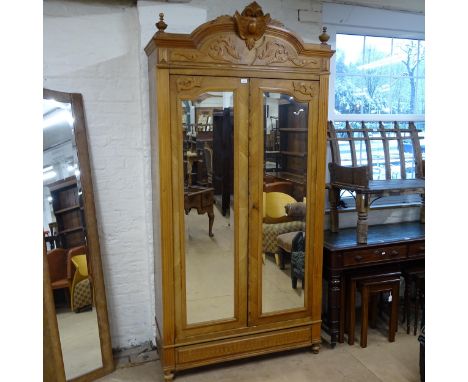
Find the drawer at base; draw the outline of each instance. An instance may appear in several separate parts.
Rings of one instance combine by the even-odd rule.
[[[406,257],[406,246],[402,245],[398,245],[394,246],[390,246],[369,248],[361,250],[357,250],[349,251],[343,253],[343,266],[352,266],[367,263],[381,262],[385,261],[385,262]]]
[[[408,256],[411,257],[421,257],[425,255],[425,242],[420,242],[418,243],[413,243],[409,245],[408,250]]]

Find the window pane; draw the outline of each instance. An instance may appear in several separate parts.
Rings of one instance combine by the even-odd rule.
[[[417,87],[416,108],[416,113],[419,114],[425,114],[425,81],[422,77],[417,80]]]
[[[394,78],[391,85],[392,93],[392,101],[391,106],[392,110],[392,114],[410,114],[415,113],[411,110],[415,110],[415,88],[411,88],[413,82],[415,81],[414,78]]]
[[[337,34],[336,41],[336,73],[356,74],[360,74],[361,70],[357,68],[363,64],[363,57],[364,37],[360,36]]]
[[[417,72],[417,76],[420,77],[425,77],[425,42],[423,41],[419,41],[419,55]]]
[[[392,61],[391,55],[392,49],[392,38],[372,37],[365,37],[364,64],[360,68],[365,71],[365,74],[378,76],[379,75],[391,75]]]

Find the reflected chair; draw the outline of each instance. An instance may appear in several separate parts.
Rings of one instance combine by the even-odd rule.
[[[76,255],[71,258],[71,262],[74,266],[75,270],[71,287],[71,307],[73,311],[77,312],[83,308],[92,306],[93,298],[92,294],[92,290],[90,282],[88,275],[88,270],[86,257],[85,253],[80,255]]]
[[[295,289],[297,288],[297,280],[301,279],[302,289],[304,289],[305,251],[305,236],[303,232],[297,232],[292,240],[291,251],[291,274],[292,288]]]
[[[70,291],[70,281],[67,276],[67,260],[68,262],[67,250],[62,248],[55,248],[47,253],[47,258],[49,269],[52,290],[63,290],[64,292],[67,305],[69,305],[70,301],[69,295]]]
[[[264,192],[263,197],[263,230],[262,251],[266,254],[274,254],[277,265],[280,266],[280,257],[278,253],[277,239],[278,235],[289,232],[298,231],[303,231],[305,228],[305,222],[294,218],[287,215],[285,207],[289,204],[296,203],[296,200],[290,195],[280,192]]]

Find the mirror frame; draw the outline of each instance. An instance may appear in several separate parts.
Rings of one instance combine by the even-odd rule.
[[[99,239],[94,199],[92,178],[87,139],[86,122],[82,95],[78,93],[67,93],[43,88],[43,99],[53,99],[59,102],[71,104],[71,108],[74,119],[74,134],[80,171],[80,179],[83,195],[84,214],[86,227],[86,237],[93,281],[94,297],[101,348],[102,362],[102,367],[91,371],[69,380],[71,382],[84,382],[94,380],[110,373],[115,369],[113,357],[111,340],[108,317],[107,303],[100,251]],[[53,341],[46,342],[44,337],[44,346],[50,344],[59,350],[52,350],[57,354],[61,353],[61,346],[52,292],[48,275],[47,261],[44,261],[44,276],[43,280],[44,298],[44,316],[48,316],[50,329],[48,334]],[[56,371],[64,368],[62,359],[54,359]],[[44,349],[46,355],[50,349]]]

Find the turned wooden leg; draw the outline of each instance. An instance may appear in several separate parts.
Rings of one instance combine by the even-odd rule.
[[[343,274],[341,281],[340,302],[340,323],[339,327],[338,342],[343,344],[344,340],[345,325],[346,319],[346,300],[345,296],[346,292],[346,287],[345,278]]]
[[[357,228],[357,244],[367,244],[368,228],[368,222],[369,200],[369,195],[365,194],[357,193],[356,196],[356,206],[358,215]]]
[[[314,354],[318,354],[320,349],[320,345],[319,343],[316,343],[312,344],[312,351]]]
[[[349,295],[348,300],[349,308],[348,313],[349,311],[348,326],[348,342],[349,346],[354,344],[355,336],[355,332],[356,310],[355,305],[356,285],[356,281],[352,280],[349,284],[350,284],[349,289]]]
[[[419,316],[420,298],[420,286],[419,279],[416,279],[415,284],[415,311],[414,326],[414,330],[413,334],[416,335],[417,333],[417,325]]]
[[[212,237],[214,236],[212,232],[212,229],[214,221],[214,216],[213,207],[211,206],[207,213],[209,218],[209,236]]]
[[[340,315],[340,311],[343,307],[340,306],[341,301],[340,294],[341,296],[342,280],[342,276],[341,272],[335,272],[331,271],[328,277],[328,325],[331,338],[330,342],[333,349],[336,345],[337,339],[339,335]]]
[[[420,221],[423,225],[425,222],[425,194],[421,194],[421,199],[420,216]]]
[[[172,381],[174,378],[174,372],[173,374],[172,370],[166,370],[168,371],[164,371],[164,381]]]
[[[361,331],[360,346],[363,348],[367,347],[367,333],[368,329],[369,299],[369,288],[365,286],[364,285],[361,289],[361,295],[362,299],[361,304],[362,304],[361,309]]]
[[[395,285],[392,289],[392,293],[391,312],[389,320],[389,342],[394,342],[395,338],[396,328],[398,324],[398,317],[399,285]]]
[[[292,283],[292,287],[293,289],[297,289],[297,278],[293,273],[291,276]]]
[[[330,214],[330,230],[335,233],[339,231],[339,218],[337,208],[340,198],[340,189],[338,189],[332,186],[329,190],[329,194]]]
[[[284,270],[285,268],[285,250],[284,252],[283,248],[278,247],[279,264],[277,263],[278,264],[280,269]],[[275,255],[276,257],[276,254]]]
[[[407,311],[409,303],[408,284],[408,279],[405,275],[404,278],[404,289],[405,287],[404,294],[404,300],[403,313],[403,317],[401,323],[403,324],[407,318]]]
[[[406,287],[404,288],[408,290],[408,303],[406,313],[406,319],[407,329],[406,331],[408,335],[410,332],[410,322],[411,302],[413,291],[413,281],[411,277],[410,276],[406,279],[408,279],[408,284],[404,286]]]

